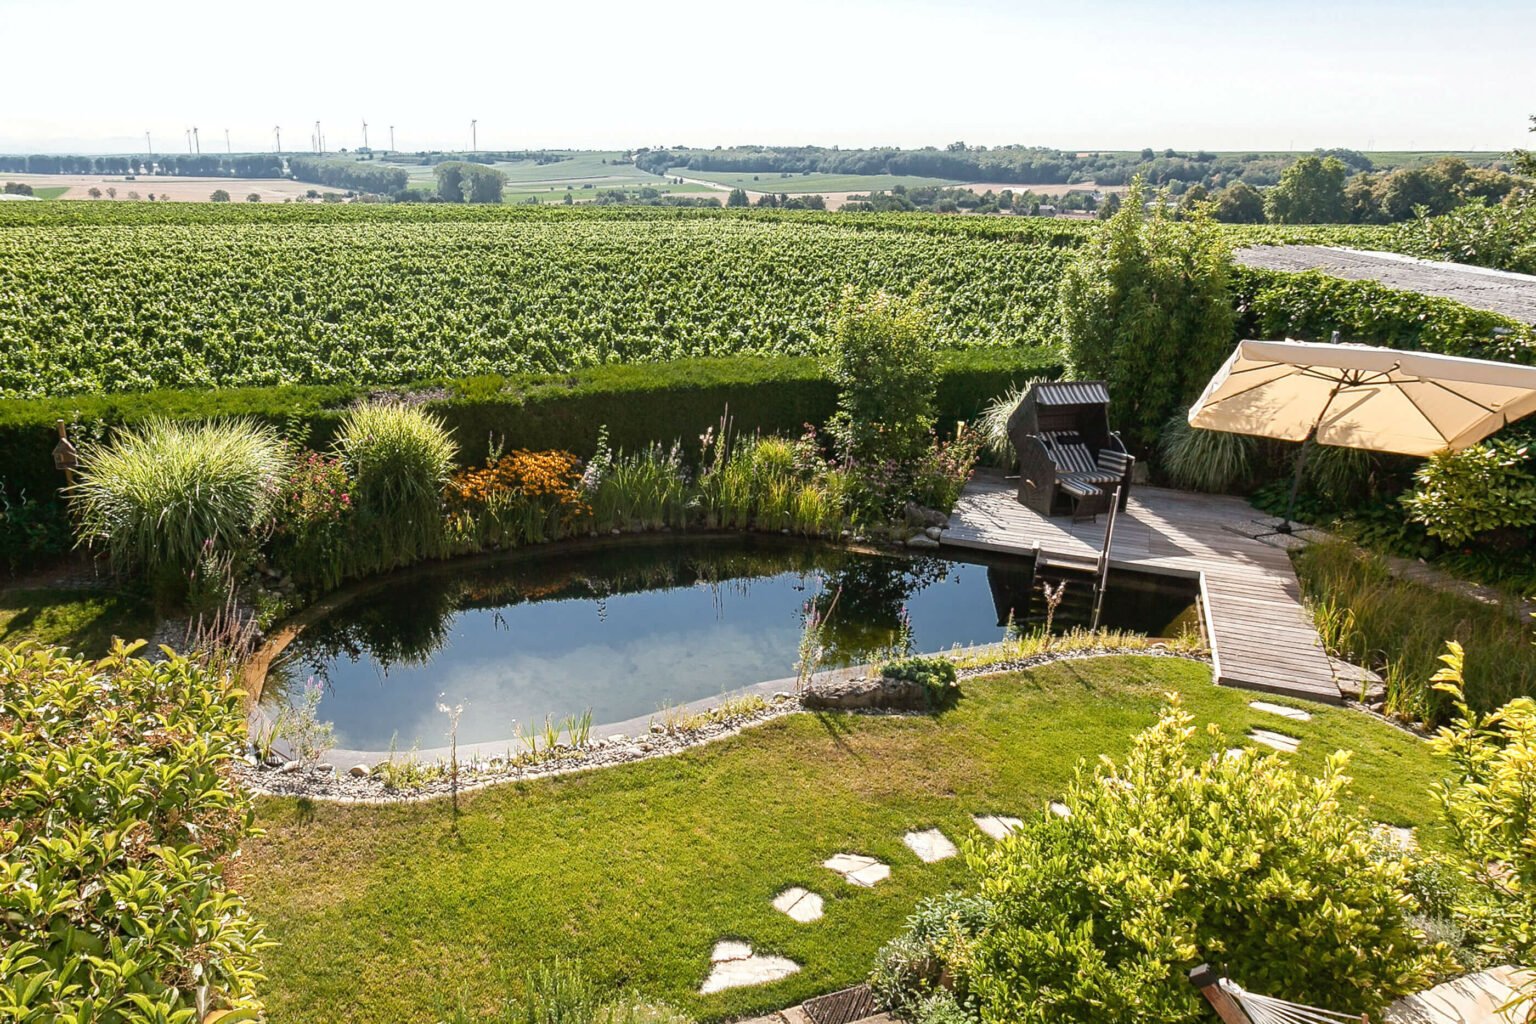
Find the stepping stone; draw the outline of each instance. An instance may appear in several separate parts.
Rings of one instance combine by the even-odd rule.
[[[907,832],[904,837],[905,844],[925,863],[931,863],[956,856],[959,850],[938,828],[917,832]]]
[[[801,887],[792,887],[783,891],[773,900],[772,905],[775,909],[785,914],[798,923],[808,923],[823,917],[823,901],[822,897]]]
[[[724,940],[717,943],[711,955],[712,969],[699,990],[701,994],[710,994],[733,988],[765,984],[782,979],[799,971],[799,965],[787,958],[755,954],[747,942]]]
[[[980,830],[994,840],[1002,840],[1022,826],[1022,821],[1015,817],[992,815],[973,816],[973,821]]]
[[[1058,801],[1052,801],[1049,806],[1051,813],[1061,818],[1069,818],[1071,815],[1071,809],[1064,804]]]
[[[1233,760],[1241,758],[1247,753],[1246,748],[1238,747],[1234,747],[1226,750],[1223,755],[1226,759]]]
[[[1395,826],[1382,822],[1373,823],[1372,831],[1375,836],[1402,852],[1412,852],[1417,846],[1414,830],[1410,828]]]
[[[1247,738],[1254,742],[1262,744],[1280,752],[1295,753],[1299,747],[1300,740],[1292,736],[1256,728],[1249,731]]]
[[[823,866],[844,876],[849,883],[863,887],[871,887],[890,876],[891,870],[889,866],[871,857],[851,854],[838,854],[824,862]]]
[[[1272,703],[1260,700],[1250,702],[1249,706],[1254,709],[1263,712],[1276,715],[1296,721],[1311,721],[1312,714],[1297,708]]]

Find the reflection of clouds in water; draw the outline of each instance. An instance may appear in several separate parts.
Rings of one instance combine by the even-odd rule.
[[[660,706],[708,697],[743,684],[793,674],[793,663],[785,663],[785,650],[793,652],[799,634],[790,625],[776,630],[722,624],[705,632],[683,630],[632,638],[621,644],[603,644],[548,654],[509,649],[503,657],[454,666],[432,683],[450,702],[467,704],[459,735],[460,743],[480,742],[513,736],[515,721],[527,729],[541,728],[546,714],[557,720],[592,707],[594,724],[619,721],[655,712]],[[436,693],[428,706],[420,708],[409,723],[398,717],[402,745],[438,746],[447,718],[435,710]]]

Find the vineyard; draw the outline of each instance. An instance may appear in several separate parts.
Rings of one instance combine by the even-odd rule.
[[[805,354],[813,350],[831,305],[845,286],[926,292],[947,347],[1042,345],[1059,274],[1093,224],[1042,219],[751,214],[626,210],[468,210],[443,207],[226,207],[203,204],[38,204],[12,204],[0,212],[0,397],[292,383],[372,385],[491,373],[561,372],[585,366],[743,353]]]

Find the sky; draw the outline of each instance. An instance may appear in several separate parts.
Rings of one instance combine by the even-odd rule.
[[[1027,2],[996,0],[777,0],[770,4],[596,0],[574,3],[468,0],[357,3],[332,0],[160,0],[148,5],[89,0],[0,0],[0,78],[8,84],[0,116],[0,152],[143,152],[147,129],[156,152],[186,151],[186,128],[199,126],[203,152],[222,152],[226,128],[234,151],[270,150],[279,125],[285,150],[305,148],[318,119],[330,149],[361,146],[364,119],[374,148],[386,146],[391,124],[398,149],[469,148],[474,118],[481,149],[566,148],[626,149],[649,145],[814,144],[850,146],[1020,143],[1072,149],[1469,149],[1497,151],[1536,143],[1525,131],[1536,108],[1536,3],[1529,0],[1369,0],[1231,0]]]

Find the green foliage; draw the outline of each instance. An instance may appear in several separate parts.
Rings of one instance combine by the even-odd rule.
[[[1344,163],[1335,157],[1320,158],[1310,155],[1299,158],[1282,173],[1278,184],[1266,192],[1264,199],[1269,218],[1277,223],[1299,224],[1339,223],[1347,221],[1344,190],[1348,169]]]
[[[6,794],[0,828],[0,1015],[16,1021],[196,1021],[205,1007],[257,1007],[258,954],[269,943],[223,878],[226,862],[253,830],[253,813],[229,774],[245,728],[241,695],[179,656],[155,664],[120,645],[100,663],[74,660],[53,649],[0,645],[0,790]]]
[[[408,173],[401,168],[385,166],[371,161],[359,161],[354,159],[292,155],[288,157],[288,169],[296,180],[352,191],[391,194],[405,188],[408,183]]]
[[[1058,309],[1062,335],[1075,377],[1108,381],[1115,424],[1134,448],[1144,451],[1156,443],[1158,433],[1171,414],[1198,394],[1229,350],[1233,336],[1233,306],[1229,286],[1230,251],[1224,235],[1203,214],[1186,221],[1176,221],[1159,200],[1153,213],[1144,211],[1145,191],[1138,182],[1128,194],[1124,206],[1070,267],[1062,280]]]
[[[1520,273],[1536,273],[1536,192],[1528,189],[1511,195],[1503,202],[1496,204],[1469,203],[1440,216],[1419,218],[1401,225],[1393,234],[1393,248],[1409,254],[1431,259],[1472,264]]]
[[[1043,378],[1026,379],[1022,384],[1013,384],[986,403],[975,424],[981,443],[980,452],[988,458],[990,464],[1011,472],[1018,459],[1008,429],[1008,422],[1027,392],[1038,383],[1042,382]]]
[[[0,396],[25,396],[286,384],[402,385],[445,375],[559,373],[600,365],[744,354],[813,355],[848,281],[902,295],[928,284],[936,343],[943,348],[1014,348],[1034,342],[1083,227],[1028,218],[842,217],[837,214],[430,204],[8,204],[0,214]],[[41,218],[10,210],[10,206],[86,206],[112,213]]]
[[[1428,458],[1416,475],[1418,488],[1402,499],[1411,519],[1423,525],[1429,533],[1451,544],[1460,544],[1483,532],[1512,529],[1528,531],[1536,522],[1536,475],[1532,471],[1528,449],[1515,441],[1496,439],[1456,452],[1442,452]]]
[[[301,582],[331,590],[356,570],[352,557],[350,527],[353,522],[352,483],[341,460],[314,452],[305,452],[295,457],[279,487],[273,514],[274,526],[271,550],[272,560]]]
[[[1443,721],[1449,708],[1429,690],[1429,680],[1436,670],[1443,641],[1460,641],[1473,655],[1467,663],[1467,700],[1476,708],[1487,710],[1520,695],[1536,694],[1536,658],[1532,657],[1530,627],[1508,610],[1392,576],[1386,562],[1342,542],[1309,544],[1294,557],[1298,575],[1328,651],[1344,660],[1376,670],[1388,680],[1387,711],[1434,724]]]
[[[885,663],[880,666],[879,673],[884,677],[914,681],[922,685],[927,693],[928,706],[935,709],[947,707],[959,697],[960,691],[955,664],[949,659],[941,657],[910,657]]]
[[[1265,209],[1263,197],[1256,189],[1244,182],[1234,182],[1215,194],[1212,215],[1218,222],[1240,224],[1257,224],[1265,222]]]
[[[58,500],[38,501],[23,491],[13,496],[0,480],[0,564],[14,573],[68,552],[72,544],[72,537],[64,508]]]
[[[648,999],[635,992],[606,990],[588,977],[576,962],[557,957],[529,969],[521,978],[522,997],[507,998],[490,1014],[472,1014],[461,1007],[445,1024],[690,1024],[691,1019],[668,1004]]]
[[[453,161],[437,165],[435,169],[438,197],[450,203],[501,203],[507,176],[497,169],[473,162]]]
[[[1463,692],[1464,650],[1452,641],[1433,680],[1436,688],[1449,696],[1457,713],[1432,741],[1433,750],[1448,761],[1452,776],[1435,787],[1456,852],[1454,865],[1462,884],[1454,893],[1453,911],[1469,932],[1481,937],[1486,952],[1501,962],[1526,963],[1536,948],[1536,870],[1536,700],[1522,696],[1485,715],[1468,707]]]
[[[342,420],[335,446],[353,482],[357,512],[369,521],[360,534],[374,536],[384,566],[400,565],[442,553],[442,497],[459,448],[439,417],[417,406],[389,403],[373,403],[357,406]]]
[[[935,423],[934,400],[938,374],[934,321],[920,294],[904,298],[883,292],[862,296],[850,285],[843,293],[829,336],[825,370],[838,389],[838,414],[828,423],[841,456],[855,463],[870,464],[917,459],[927,445]]]
[[[1228,492],[1250,479],[1254,473],[1257,439],[1248,435],[1191,427],[1185,414],[1175,414],[1165,425],[1158,447],[1159,465],[1172,482],[1181,487],[1210,492]]]
[[[1290,273],[1236,267],[1237,303],[1244,312],[1239,328],[1243,336],[1327,341],[1336,330],[1343,341],[1529,364],[1536,363],[1536,328],[1496,313],[1474,309],[1451,300],[1393,289],[1370,281],[1349,281],[1313,272]]]
[[[67,490],[78,517],[81,538],[104,546],[118,568],[145,570],[153,576],[185,578],[207,552],[248,553],[260,539],[284,462],[280,444],[271,429],[245,419],[191,423],[157,418],[117,431],[109,441],[82,449],[78,482]]]
[[[990,922],[993,907],[985,898],[956,891],[920,901],[901,934],[880,949],[868,982],[878,1007],[900,1016],[920,1020],[925,1007],[930,1001],[945,994],[942,985],[947,957],[975,940]],[[953,979],[963,985],[967,979],[963,975]]]
[[[1375,1014],[1394,997],[1423,987],[1441,964],[1408,920],[1412,907],[1404,891],[1405,864],[1379,850],[1365,821],[1350,810],[1346,753],[1329,756],[1319,778],[1306,778],[1270,755],[1216,756],[1224,745],[1218,731],[1198,743],[1192,717],[1174,704],[1156,725],[1136,737],[1124,762],[1084,763],[1062,798],[1071,815],[1042,814],[997,846],[971,852],[981,894],[995,906],[990,925],[979,938],[948,955],[950,971],[965,975],[984,1021],[1175,1022],[1205,1020],[1208,1010],[1183,975],[1192,964],[1211,959],[1256,992],[1346,1012]]]

